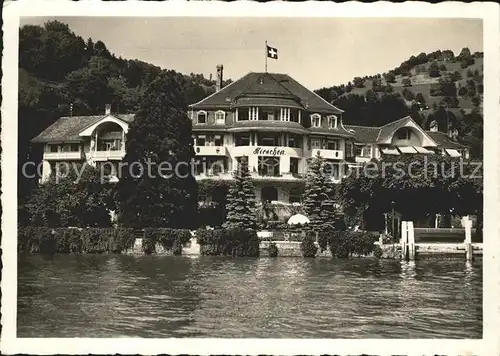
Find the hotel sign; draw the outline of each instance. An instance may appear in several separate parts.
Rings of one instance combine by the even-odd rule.
[[[285,151],[284,149],[280,149],[276,147],[272,148],[268,148],[256,147],[254,151],[253,150],[253,154],[258,155],[265,155],[278,156],[285,155]]]

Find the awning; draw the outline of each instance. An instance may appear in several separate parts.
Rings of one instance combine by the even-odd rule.
[[[416,149],[412,147],[408,146],[400,146],[398,148],[401,153],[410,153],[412,154],[417,153]]]
[[[400,155],[400,154],[396,148],[381,148],[381,152],[384,154],[393,155]]]
[[[452,157],[461,157],[461,155],[459,151],[452,149],[445,149],[446,152]]]
[[[424,154],[433,154],[434,152],[428,150],[423,147],[414,146],[413,148],[419,153]]]

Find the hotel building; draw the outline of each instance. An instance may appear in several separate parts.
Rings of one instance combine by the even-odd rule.
[[[249,167],[256,190],[257,201],[277,201],[281,203],[300,203],[308,159],[319,154],[327,161],[332,181],[339,182],[349,166],[380,158],[387,154],[441,154],[455,156],[465,155],[468,150],[444,133],[438,132],[436,126],[430,131],[423,131],[409,116],[381,127],[365,127],[344,125],[342,118],[343,111],[324,100],[286,74],[262,73],[250,73],[223,88],[223,68],[220,64],[217,68],[216,92],[202,100],[189,106],[188,116],[192,119],[194,147],[196,158],[201,163],[196,166],[196,180],[217,179],[230,180],[239,160],[245,155],[248,159]],[[44,145],[42,182],[59,169],[59,162],[88,162],[94,165],[109,161],[116,168],[125,154],[125,144],[127,129],[135,116],[112,113],[108,105],[104,115],[62,117],[31,141]]]

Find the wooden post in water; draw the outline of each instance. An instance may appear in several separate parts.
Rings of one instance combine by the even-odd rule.
[[[472,222],[468,215],[467,217],[463,217],[462,221],[465,229],[465,238],[464,243],[465,247],[466,259],[468,261],[472,261],[473,259],[473,251],[471,235],[472,226]]]
[[[408,234],[407,227],[407,223],[406,221],[402,221],[401,226],[401,237],[400,241],[401,247],[401,258],[405,260],[406,260],[407,252],[407,244]]]
[[[410,261],[414,261],[416,257],[415,237],[414,232],[414,226],[412,221],[408,221],[407,224],[407,230],[408,228],[407,236],[408,240],[409,258]]]

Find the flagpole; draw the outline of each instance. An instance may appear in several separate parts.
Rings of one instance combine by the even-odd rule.
[[[267,47],[268,49],[267,41],[266,39],[265,44],[265,71],[267,74],[267,62],[268,52]]]

